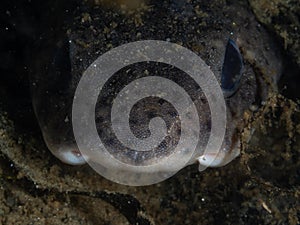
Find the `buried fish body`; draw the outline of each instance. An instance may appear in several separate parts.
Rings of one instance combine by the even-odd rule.
[[[173,154],[174,147],[180,141],[181,127],[179,115],[169,102],[163,99],[149,98],[147,102],[138,100],[130,114],[130,129],[137,138],[144,139],[152,135],[149,126],[150,120],[156,117],[161,117],[165,122],[168,135],[157,149],[140,155],[136,152],[119,144],[113,132],[111,121],[111,107],[116,96],[125,86],[137,79],[149,76],[160,76],[171,80],[184,88],[191,97],[199,114],[200,131],[197,149],[187,164],[199,161],[201,170],[208,166],[224,166],[240,154],[240,133],[245,125],[243,119],[244,112],[254,105],[259,105],[272,91],[276,91],[276,83],[279,77],[281,69],[281,62],[273,45],[271,39],[263,28],[259,26],[251,12],[237,2],[231,5],[220,5],[218,1],[213,1],[209,4],[198,5],[194,3],[187,3],[182,5],[170,4],[165,0],[162,4],[153,4],[130,14],[114,9],[92,5],[80,5],[73,13],[72,23],[61,23],[61,27],[57,28],[57,32],[48,33],[42,44],[44,50],[40,54],[35,73],[31,77],[33,105],[47,146],[55,156],[64,162],[73,165],[80,165],[94,160],[92,156],[82,155],[76,144],[72,127],[72,105],[76,88],[85,70],[101,55],[115,47],[128,43],[141,40],[164,40],[182,45],[196,53],[208,64],[218,80],[224,94],[226,105],[227,126],[223,143],[218,154],[210,153],[204,154],[203,150],[208,142],[211,125],[210,107],[200,86],[183,72],[176,68],[162,63],[146,62],[134,64],[121,69],[106,82],[98,98],[95,113],[95,120],[99,137],[108,148],[110,153],[120,161],[136,166],[147,166]],[[52,54],[45,54],[46,50]],[[87,13],[89,19],[85,20]]]

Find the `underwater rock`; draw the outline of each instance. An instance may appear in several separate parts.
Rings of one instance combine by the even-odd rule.
[[[245,158],[245,162],[251,171],[251,175],[263,180],[266,183],[271,183],[276,186],[289,189],[299,187],[300,183],[300,131],[299,127],[300,121],[300,116],[299,105],[292,101],[287,99],[280,95],[273,95],[256,115],[251,125],[253,134],[250,142],[244,145]]]
[[[300,65],[300,25],[299,18],[300,8],[299,1],[295,0],[296,1],[283,0],[269,1],[249,0],[250,5],[259,21],[267,27],[278,35],[281,39],[284,49],[292,55],[292,57],[297,64]]]

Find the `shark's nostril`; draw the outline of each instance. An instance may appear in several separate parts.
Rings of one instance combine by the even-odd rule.
[[[61,147],[56,155],[62,162],[72,165],[82,165],[86,163],[86,158],[82,155],[78,149],[74,148],[65,147]]]

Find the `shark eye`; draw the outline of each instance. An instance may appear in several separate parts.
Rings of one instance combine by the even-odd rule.
[[[243,60],[240,52],[239,49],[236,44],[232,39],[229,39],[226,48],[224,60],[222,68],[221,81],[221,86],[223,93],[226,98],[228,98],[235,94],[239,87],[240,81],[242,75],[243,65]]]
[[[71,69],[70,52],[70,48],[68,39],[64,39],[64,40],[58,42],[58,43],[55,50],[53,60],[53,65],[56,72],[63,73],[70,73]]]
[[[59,40],[55,47],[53,52],[52,61],[50,65],[49,64],[47,83],[47,87],[48,91],[54,94],[63,93],[67,90],[69,85],[72,78],[71,69],[70,47],[69,39]]]

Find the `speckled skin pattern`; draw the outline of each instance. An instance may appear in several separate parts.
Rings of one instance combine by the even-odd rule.
[[[158,3],[154,1],[150,1],[137,10],[127,12],[117,9],[90,3],[79,3],[79,7],[65,15],[66,20],[60,20],[53,24],[52,30],[45,31],[41,38],[36,69],[32,75],[31,83],[34,108],[46,143],[51,152],[63,161],[70,164],[82,164],[84,161],[76,146],[72,129],[71,118],[72,103],[75,90],[83,72],[100,55],[119,45],[135,41],[151,39],[170,41],[181,45],[195,52],[206,62],[219,80],[221,79],[221,70],[224,58],[225,48],[228,38],[235,40],[242,53],[245,63],[240,86],[236,94],[226,100],[227,108],[227,126],[225,138],[222,148],[224,159],[217,165],[225,165],[239,154],[240,144],[239,140],[241,130],[244,125],[243,118],[244,112],[252,108],[256,108],[273,92],[277,90],[277,83],[281,69],[281,62],[277,54],[277,50],[265,31],[258,23],[250,11],[241,3],[227,3],[217,0],[208,2],[162,1]],[[198,110],[204,113],[198,117],[201,124],[208,132],[210,128],[209,108],[201,89],[191,81],[179,70],[166,65],[159,65],[152,63],[142,63],[122,70],[115,74],[103,91],[105,97],[99,99],[96,110],[96,121],[99,135],[110,126],[109,120],[109,103],[113,95],[130,80],[145,76],[148,74],[167,77],[176,81],[189,90]],[[133,121],[144,121],[154,116],[155,109],[159,109],[165,102],[157,102],[149,105],[145,104],[144,115],[146,119],[141,119],[139,114],[135,114]],[[167,104],[165,109],[156,111],[157,115],[161,115],[170,124],[178,123],[171,108]],[[176,143],[180,129],[176,126],[169,126],[176,130],[169,130],[173,135],[168,144]],[[114,149],[113,136],[106,135],[102,139]],[[135,125],[133,130],[142,129],[142,133],[147,133],[147,124]],[[204,147],[209,137],[205,133],[201,138],[199,148]],[[192,164],[200,155],[195,155],[191,161]],[[215,13],[220,11],[220,7],[224,11],[222,15]],[[254,44],[259,47],[253,48]]]

